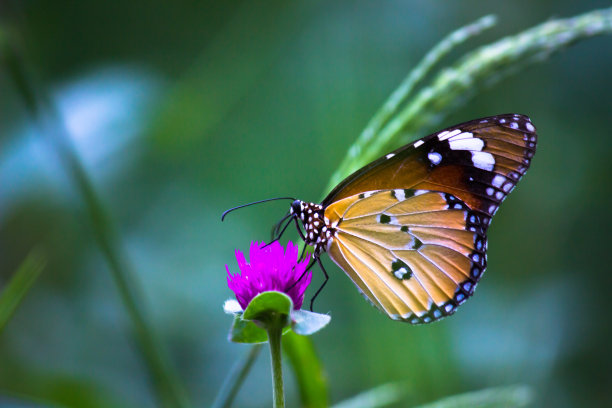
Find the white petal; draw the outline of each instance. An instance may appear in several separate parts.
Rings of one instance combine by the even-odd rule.
[[[223,309],[225,313],[230,314],[235,314],[240,313],[243,311],[239,303],[234,299],[229,299],[224,302]]]

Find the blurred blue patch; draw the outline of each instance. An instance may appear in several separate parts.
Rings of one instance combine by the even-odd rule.
[[[127,165],[134,162],[134,158],[140,151],[139,137],[143,131],[150,105],[154,100],[159,88],[159,81],[152,75],[139,69],[127,67],[108,67],[89,73],[65,85],[59,86],[52,93],[51,97],[64,123],[73,146],[88,172],[95,182],[105,184],[110,182],[124,171]],[[0,214],[5,214],[7,209],[32,192],[46,191],[71,197],[68,181],[50,140],[32,120],[19,126],[8,138],[9,142],[0,150]]]

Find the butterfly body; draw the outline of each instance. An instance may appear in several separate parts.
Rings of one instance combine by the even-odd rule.
[[[487,232],[490,221],[502,202],[526,171],[535,152],[536,140],[535,128],[526,115],[508,114],[479,119],[440,131],[389,153],[347,177],[319,204],[295,200],[290,207],[290,217],[301,222],[304,233],[298,228],[307,245],[313,245],[316,260],[325,252],[345,272],[369,301],[391,318],[416,324],[434,321],[451,314],[472,295],[486,267]]]

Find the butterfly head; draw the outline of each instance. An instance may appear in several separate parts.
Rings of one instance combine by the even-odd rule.
[[[295,200],[291,205],[290,214],[295,218],[300,220],[304,230],[303,237],[307,245],[312,245],[315,249],[315,253],[319,253],[324,250],[326,250],[328,245],[333,237],[335,229],[324,215],[324,208],[321,204],[309,203],[299,200]]]

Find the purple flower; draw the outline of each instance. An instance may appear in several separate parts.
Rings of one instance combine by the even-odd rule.
[[[240,272],[232,276],[226,264],[228,287],[235,293],[237,301],[244,310],[255,296],[266,291],[276,291],[283,292],[291,298],[295,309],[300,309],[303,303],[304,293],[312,278],[312,271],[304,274],[310,258],[305,258],[302,262],[298,262],[298,247],[289,241],[285,252],[282,245],[276,241],[264,247],[265,243],[260,243],[253,241],[250,247],[250,263],[246,262],[243,253],[238,250],[235,251]]]

